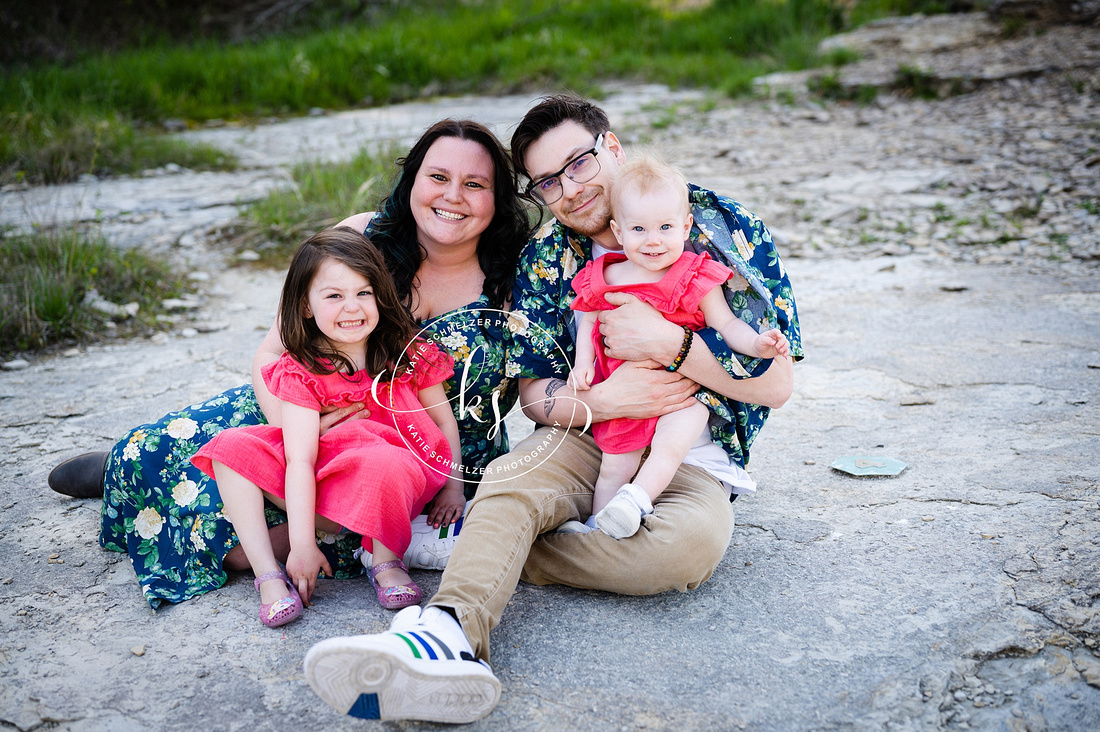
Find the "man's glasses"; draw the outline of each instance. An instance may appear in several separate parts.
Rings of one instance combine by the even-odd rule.
[[[533,194],[543,203],[548,205],[555,203],[563,197],[562,175],[577,183],[582,184],[592,180],[600,171],[600,165],[597,159],[598,153],[603,141],[604,136],[602,132],[596,139],[593,148],[573,159],[560,170],[554,174],[529,183],[526,189],[528,194]]]

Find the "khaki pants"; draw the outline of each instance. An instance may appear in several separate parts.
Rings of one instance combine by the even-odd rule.
[[[568,520],[586,520],[591,510],[593,489],[602,455],[589,434],[544,426],[487,468],[437,592],[429,604],[453,609],[479,658],[489,660],[489,633],[498,623],[519,579],[538,584],[558,584],[630,595],[651,595],[674,589],[683,592],[697,587],[708,579],[728,548],[734,524],[733,509],[720,483],[698,467],[682,465],[635,536],[618,541],[598,531],[585,534],[546,534]]]

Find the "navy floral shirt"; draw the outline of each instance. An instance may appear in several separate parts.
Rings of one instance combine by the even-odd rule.
[[[507,375],[520,378],[566,378],[572,364],[576,331],[571,303],[574,296],[571,286],[573,277],[592,257],[592,239],[574,232],[553,219],[538,231],[522,252],[513,297],[514,308],[510,324],[515,334]],[[791,355],[797,361],[803,357],[798,317],[791,286],[771,236],[763,222],[736,201],[691,184],[689,193],[694,221],[687,247],[698,253],[704,251],[739,274],[725,285],[724,292],[734,314],[760,331],[778,327],[789,339]],[[739,402],[702,388],[696,395],[713,413],[710,422],[711,436],[740,467],[747,466],[750,446],[771,412],[767,407]],[[771,361],[734,353],[715,330],[707,328],[698,332],[725,369],[736,378],[758,376],[769,368]]]

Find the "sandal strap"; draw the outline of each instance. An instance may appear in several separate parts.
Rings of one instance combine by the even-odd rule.
[[[255,587],[258,591],[261,584],[266,581],[276,579],[282,579],[285,583],[289,585],[288,579],[284,571],[280,570],[269,572],[255,578],[254,583]]]
[[[407,573],[408,571],[402,560],[397,559],[392,561],[384,562],[379,564],[373,565],[370,571],[370,577],[375,578],[379,573],[392,568],[399,568]]]

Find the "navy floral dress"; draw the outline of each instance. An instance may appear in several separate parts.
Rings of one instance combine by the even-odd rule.
[[[107,460],[100,543],[106,549],[128,553],[145,597],[155,611],[163,601],[178,603],[222,586],[228,577],[222,566],[226,554],[239,542],[223,511],[216,483],[192,465],[189,459],[215,435],[226,428],[267,423],[250,385],[244,385],[167,415],[156,422],[134,428],[116,444]],[[517,400],[519,382],[504,373],[512,341],[508,314],[490,309],[484,295],[478,301],[423,323],[422,336],[436,343],[455,360],[455,375],[444,384],[459,426],[467,496],[472,497],[484,466],[510,449],[502,420]],[[354,553],[360,546],[360,536],[350,533],[335,535],[318,532],[318,543],[339,579],[364,573]],[[286,522],[286,514],[269,504],[267,514],[270,527]]]

